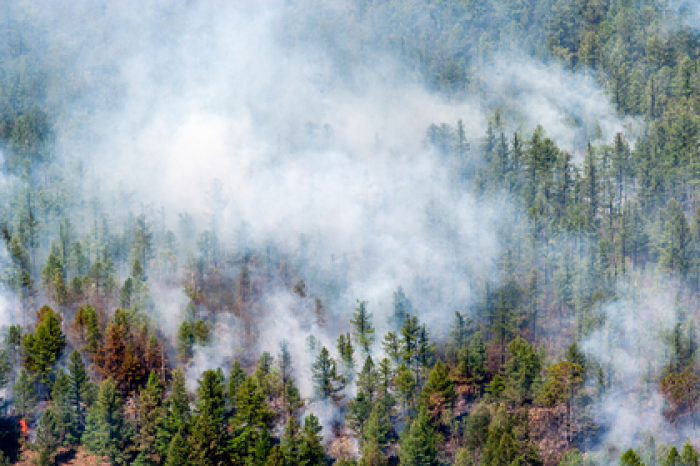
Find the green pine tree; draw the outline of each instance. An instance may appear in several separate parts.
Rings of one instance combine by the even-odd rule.
[[[324,466],[327,464],[325,450],[322,443],[322,436],[319,435],[322,430],[317,417],[310,413],[304,420],[304,425],[301,433],[301,437],[299,443],[299,464],[306,466]]]
[[[400,462],[402,466],[437,466],[441,463],[438,458],[438,446],[441,441],[441,436],[434,425],[426,407],[422,406],[418,416],[409,426],[405,427],[400,439],[400,448],[399,452]]]
[[[357,306],[351,322],[354,328],[353,333],[356,343],[360,348],[365,356],[370,354],[370,350],[374,342],[374,334],[375,330],[372,325],[372,314],[367,311],[367,302],[358,300],[358,308]]]
[[[133,428],[130,423],[125,417],[122,410],[123,406],[123,401],[114,379],[108,378],[100,384],[97,400],[89,410],[83,440],[88,451],[95,455],[108,457],[111,463],[121,465],[132,464],[134,450],[132,442]]]

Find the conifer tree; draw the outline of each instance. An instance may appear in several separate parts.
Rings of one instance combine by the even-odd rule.
[[[239,361],[234,359],[229,377],[227,392],[231,413],[235,413],[237,403],[236,398],[238,391],[245,380],[246,376]]]
[[[374,342],[374,329],[371,322],[372,316],[367,310],[367,302],[358,300],[358,307],[355,308],[355,312],[351,321],[354,329],[353,333],[356,343],[360,348],[365,356],[370,353],[370,349]]]
[[[23,338],[23,344],[24,364],[27,369],[36,375],[39,382],[46,385],[50,385],[54,372],[54,365],[56,361],[60,356],[65,346],[65,336],[62,331],[59,317],[49,306],[43,306],[39,312],[39,322],[34,333],[28,333]]]
[[[279,445],[275,445],[272,449],[269,456],[263,466],[284,466],[287,464],[284,456],[282,450]]]
[[[324,466],[326,462],[325,450],[322,444],[322,437],[319,435],[322,430],[317,417],[313,414],[310,414],[304,418],[304,425],[301,434],[299,445],[299,464],[309,466]]]
[[[172,439],[171,443],[170,443],[165,462],[165,466],[194,466],[190,459],[191,453],[191,446],[186,438],[185,438],[179,430]]]
[[[406,316],[401,332],[401,337],[402,355],[403,361],[409,369],[414,369],[417,358],[420,328],[417,317],[413,316]]]
[[[681,464],[681,458],[675,446],[672,445],[663,461],[663,466],[676,466]],[[624,456],[631,451],[635,456],[629,455],[628,457],[631,465],[632,463],[635,466],[641,465],[641,462],[635,452],[631,449],[626,452]],[[634,463],[635,459],[638,462]]]
[[[68,372],[67,376],[68,382],[68,403],[74,414],[74,426],[78,435],[81,435],[85,424],[85,410],[89,400],[94,397],[94,393],[97,389],[90,380],[81,356],[75,349],[71,354],[68,366]]]
[[[139,428],[134,438],[134,442],[138,452],[138,455],[135,464],[159,464],[163,459],[157,448],[157,434],[163,423],[165,418],[165,410],[163,404],[163,388],[159,379],[155,372],[151,372],[146,386],[139,394],[136,405],[137,417]]]
[[[294,416],[290,416],[287,421],[281,440],[281,444],[280,446],[287,465],[294,465],[299,464],[299,459],[301,443],[300,433],[301,431],[301,427],[298,420]]]
[[[134,450],[131,440],[133,433],[133,429],[130,423],[124,416],[122,410],[123,404],[121,395],[114,380],[109,378],[100,384],[99,392],[95,404],[89,409],[83,440],[88,451],[99,456],[107,456],[112,464],[125,465],[131,464]]]
[[[42,466],[50,466],[54,464],[59,448],[66,444],[67,436],[67,426],[64,420],[64,416],[56,411],[53,407],[49,406],[42,415],[39,421],[35,445],[39,452],[39,457],[38,464]]]
[[[505,372],[507,380],[506,386],[511,389],[515,395],[519,403],[525,400],[530,396],[533,385],[539,379],[539,375],[541,368],[541,363],[537,354],[531,344],[519,337],[509,343],[507,351],[507,361],[505,367]]]
[[[312,380],[314,384],[314,390],[316,398],[320,400],[324,400],[330,398],[342,398],[337,394],[344,389],[345,385],[344,381],[337,373],[335,361],[331,358],[327,349],[323,347],[318,357],[312,367]]]
[[[682,463],[686,466],[698,466],[700,459],[697,451],[690,442],[691,441],[687,438],[683,445],[681,453],[681,459]]]
[[[71,404],[69,376],[61,369],[57,374],[52,390],[51,397],[53,402],[51,407],[54,411],[50,420],[51,429],[55,429],[61,432],[61,443],[66,445],[71,444],[77,444],[81,433],[74,408]]]
[[[163,423],[157,426],[156,443],[156,447],[161,457],[168,455],[175,437],[178,433],[182,436],[178,442],[182,443],[189,436],[190,420],[190,404],[187,392],[185,386],[185,375],[183,369],[179,368],[172,372],[171,390],[168,400],[168,406]],[[180,448],[178,443],[176,448]]]
[[[355,369],[354,350],[350,336],[350,334],[345,335],[341,333],[338,338],[337,343],[337,348],[340,359],[342,374],[347,383],[352,383],[355,376]]]
[[[396,386],[399,396],[402,400],[404,409],[412,408],[414,403],[415,397],[416,381],[414,376],[408,368],[406,364],[402,364],[397,370],[396,381]]]
[[[362,390],[357,393],[355,398],[348,403],[347,409],[345,417],[349,428],[355,431],[356,435],[359,437],[363,437],[365,424],[372,410],[372,403],[369,395],[366,391]]]
[[[440,463],[438,457],[438,445],[441,440],[441,436],[433,424],[426,407],[422,406],[418,416],[409,426],[405,427],[400,440],[400,448],[399,453],[401,465],[410,466],[438,466]]]
[[[384,394],[388,393],[390,389],[394,386],[394,376],[395,376],[391,363],[388,358],[384,358],[379,362],[379,366],[377,372],[377,386],[379,394],[383,396]]]
[[[21,370],[13,389],[14,397],[14,406],[17,414],[23,417],[29,416],[35,408],[37,404],[37,398],[34,378],[24,370]]]
[[[392,423],[389,411],[386,404],[381,401],[375,403],[368,417],[363,430],[363,451],[376,445],[382,448],[388,446],[389,435],[392,430]]]
[[[452,409],[457,398],[457,393],[454,387],[454,382],[450,379],[447,365],[438,360],[431,371],[428,379],[421,393],[421,399],[430,411],[436,410],[440,412],[447,409]]]
[[[385,334],[382,344],[384,351],[397,368],[400,364],[402,359],[401,344],[398,337],[396,333],[392,331]]]
[[[401,286],[400,285],[393,295],[393,311],[389,319],[389,327],[394,332],[400,332],[405,320],[406,316],[413,312],[412,304],[405,294]]]
[[[286,404],[285,410],[288,416],[298,416],[305,403],[294,381],[290,379],[284,387],[284,392],[285,396]]]
[[[620,466],[644,466],[640,458],[634,450],[629,449],[620,457]]]
[[[260,456],[258,449],[265,448],[270,449],[269,442],[269,430],[272,426],[274,414],[267,404],[266,397],[253,377],[247,377],[239,389],[236,396],[237,402],[237,411],[231,421],[232,435],[230,441],[230,446],[234,457],[241,459],[257,455]]]
[[[357,382],[357,386],[358,390],[366,392],[368,395],[370,400],[373,400],[378,388],[378,375],[373,361],[371,356],[367,356]]]
[[[82,305],[76,312],[74,318],[73,326],[79,333],[83,343],[81,350],[87,353],[93,360],[97,355],[100,344],[101,336],[99,327],[97,314],[93,306],[89,305]]]
[[[223,464],[227,462],[226,447],[226,437],[224,427],[224,411],[225,407],[223,383],[224,377],[222,371],[206,370],[198,381],[197,393],[196,414],[189,439],[192,445],[192,454],[193,460],[197,465],[210,466]]]

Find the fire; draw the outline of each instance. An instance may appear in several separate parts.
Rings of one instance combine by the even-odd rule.
[[[24,418],[23,418],[19,421],[23,437],[26,437],[27,433],[27,426],[26,422]]]

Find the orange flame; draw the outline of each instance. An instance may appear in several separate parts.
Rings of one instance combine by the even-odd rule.
[[[23,437],[24,436],[26,436],[27,432],[27,426],[26,422],[24,418],[23,418],[19,421]]]

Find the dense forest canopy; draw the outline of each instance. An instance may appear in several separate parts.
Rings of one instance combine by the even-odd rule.
[[[700,11],[694,2],[611,0],[389,0],[192,2],[183,0],[138,2],[6,0],[0,7],[0,225],[5,246],[0,254],[0,464],[279,465],[655,465],[700,465],[697,417],[700,400],[698,324],[700,317],[700,77]]]

